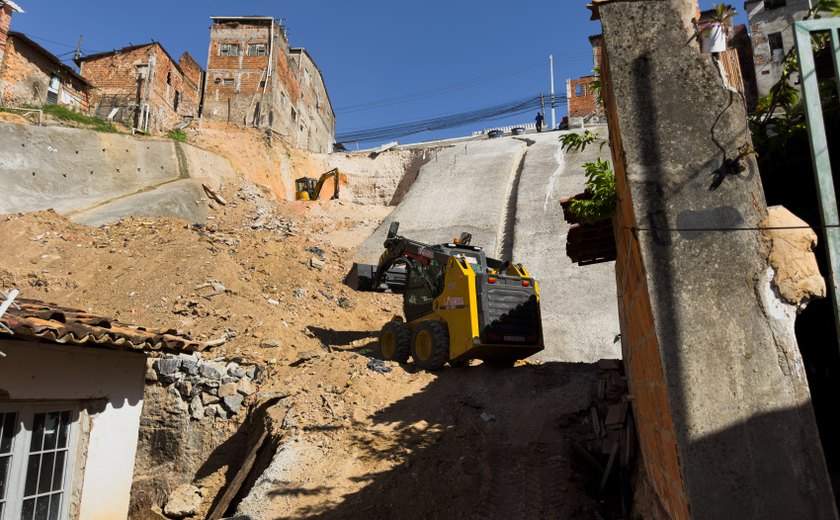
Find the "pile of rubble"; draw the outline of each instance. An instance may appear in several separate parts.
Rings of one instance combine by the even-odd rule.
[[[195,420],[200,420],[205,417],[216,417],[226,420],[239,413],[242,408],[243,400],[257,391],[257,385],[263,374],[263,369],[256,364],[242,365],[235,362],[224,363],[219,360],[204,360],[199,352],[191,354],[168,355],[158,358],[149,358],[147,362],[146,383],[162,385],[176,404],[173,413],[188,414]]]

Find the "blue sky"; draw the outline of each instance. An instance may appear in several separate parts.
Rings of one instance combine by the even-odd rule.
[[[600,32],[600,23],[591,21],[583,0],[425,0],[421,2],[371,0],[225,1],[213,0],[128,2],[117,0],[15,0],[27,11],[13,19],[13,29],[27,34],[56,54],[69,59],[81,34],[86,54],[157,40],[175,57],[188,50],[201,64],[206,66],[210,16],[264,15],[284,18],[291,46],[307,48],[323,72],[337,117],[337,132],[408,122],[500,104],[549,91],[548,55],[554,53],[556,92],[565,94],[565,79],[589,74],[593,66],[588,36]],[[406,137],[403,142],[462,135],[489,127],[531,121],[535,114],[521,116]],[[483,77],[484,81],[470,81],[469,87],[427,97],[410,96],[405,101],[371,110],[347,112],[346,107],[420,92]],[[557,108],[557,121],[565,114],[565,107]],[[704,9],[712,2],[702,1]]]

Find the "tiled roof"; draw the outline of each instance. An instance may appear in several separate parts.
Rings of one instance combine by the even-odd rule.
[[[209,347],[206,343],[194,341],[178,333],[173,329],[150,329],[127,324],[78,310],[29,299],[17,299],[20,310],[12,306],[3,316],[0,321],[15,333],[12,337],[0,327],[0,338],[15,338],[33,341],[47,341],[63,344],[99,346],[105,348],[120,350],[154,351],[158,350],[188,352],[201,351]]]

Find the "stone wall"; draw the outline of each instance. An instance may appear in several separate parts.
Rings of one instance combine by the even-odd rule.
[[[796,306],[779,300],[766,250],[756,230],[767,213],[762,187],[750,145],[744,104],[738,93],[726,88],[711,59],[685,43],[690,32],[689,13],[696,11],[689,0],[640,0],[595,3],[605,32],[605,83],[613,157],[619,195],[615,221],[622,343],[645,472],[653,490],[651,518],[837,518],[801,358],[793,334]]]
[[[147,359],[146,384],[132,491],[132,512],[139,515],[155,504],[161,506],[172,491],[183,484],[209,477],[218,469],[213,466],[218,460],[221,446],[235,442],[234,436],[239,426],[245,420],[247,398],[255,393],[263,377],[263,370],[258,366],[208,359],[198,353],[190,355],[170,355]]]

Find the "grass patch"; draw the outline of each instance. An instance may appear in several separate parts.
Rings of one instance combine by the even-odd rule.
[[[167,137],[175,141],[183,143],[187,142],[187,134],[183,130],[179,129],[174,129],[176,130],[171,130],[167,133]]]
[[[49,104],[41,107],[44,113],[49,115],[58,120],[77,123],[93,130],[102,132],[113,133],[117,133],[117,128],[111,124],[95,116],[89,116],[79,112],[74,111],[66,106]]]

